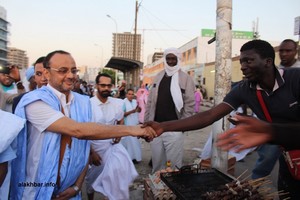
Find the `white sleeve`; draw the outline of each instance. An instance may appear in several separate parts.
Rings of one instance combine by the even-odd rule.
[[[123,108],[124,102],[125,101],[117,99],[117,103],[116,107],[117,111],[116,118],[118,121],[122,120],[124,117],[124,112]]]
[[[36,101],[26,106],[25,110],[26,112],[27,119],[32,125],[33,126],[41,132],[45,131],[50,125],[59,119],[65,116],[64,115],[62,112],[54,110],[53,108],[44,102],[40,100],[41,101]]]
[[[124,113],[122,105],[119,105],[118,108],[118,112],[116,118],[118,121],[122,120],[124,117]]]

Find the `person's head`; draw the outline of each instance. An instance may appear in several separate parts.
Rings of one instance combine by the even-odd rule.
[[[48,82],[45,76],[44,69],[45,71],[44,65],[43,67],[43,63],[45,59],[44,55],[43,57],[38,58],[35,63],[34,66],[34,73],[35,81],[37,85],[38,88],[40,88],[44,85],[47,85]]]
[[[95,80],[97,91],[97,95],[100,100],[106,100],[111,94],[112,84],[112,80],[111,76],[105,73],[102,73],[98,74]]]
[[[165,72],[167,75],[168,76],[172,76],[177,73],[180,69],[181,62],[180,64],[181,58],[181,54],[177,48],[169,48],[164,51],[163,60],[164,58],[164,66]]]
[[[297,44],[294,40],[288,39],[286,39],[282,41],[279,47],[279,54],[281,62],[281,65],[285,67],[289,67],[293,65],[296,61],[297,48]]]
[[[128,89],[126,94],[126,98],[130,101],[132,101],[134,98],[134,93],[133,89]]]
[[[6,86],[8,87],[12,85],[14,81],[14,79],[9,76],[10,72],[10,67],[5,66],[1,66],[0,71],[0,84],[4,85],[2,86]],[[15,67],[18,67],[14,65],[12,65]]]
[[[70,53],[61,50],[57,50],[50,53],[45,57],[43,64],[44,68],[46,68],[45,73],[46,78],[51,86],[62,93],[68,95],[73,88],[77,78],[78,69],[76,68],[76,64],[73,58]]]
[[[25,75],[27,80],[29,83],[29,90],[31,91],[35,89],[37,85],[35,80],[34,71],[34,66],[30,66],[26,71]]]
[[[176,48],[169,48],[165,50],[164,53],[163,58],[164,56],[164,62],[166,66],[173,67],[177,65],[180,65],[181,58],[181,54],[179,50]]]
[[[86,81],[82,81],[82,85],[85,87],[87,87],[87,82]]]
[[[274,64],[275,54],[274,48],[267,42],[262,40],[253,40],[246,43],[241,47],[240,52],[241,52],[240,57],[241,70],[243,74],[248,80],[253,81],[262,81],[266,76],[270,75],[269,73],[274,70],[275,66]]]

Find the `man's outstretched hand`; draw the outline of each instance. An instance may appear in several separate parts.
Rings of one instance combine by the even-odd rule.
[[[272,129],[270,124],[253,117],[239,115],[233,116],[237,121],[237,126],[219,135],[218,139],[217,146],[225,150],[233,149],[237,152],[241,151],[248,148],[253,147],[269,142],[272,138]]]

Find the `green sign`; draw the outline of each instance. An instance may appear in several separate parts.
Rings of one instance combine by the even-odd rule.
[[[216,31],[213,29],[202,29],[201,32],[201,36],[204,37],[214,37],[214,35]]]
[[[253,39],[253,32],[247,31],[232,31],[232,38],[235,39]],[[214,37],[216,31],[213,29],[202,29],[201,32],[201,36],[204,37]]]

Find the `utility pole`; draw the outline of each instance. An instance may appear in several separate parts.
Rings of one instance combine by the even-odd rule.
[[[137,46],[136,48],[137,44],[137,24],[138,8],[138,0],[136,0],[135,9],[135,22],[134,33],[133,50],[133,60],[137,60]],[[135,86],[139,87],[140,85],[140,74],[141,70],[139,66],[138,68],[133,71],[134,82],[134,86]]]
[[[137,36],[137,22],[138,6],[138,0],[136,0],[135,11],[135,21],[134,34],[133,49],[133,60],[134,60],[138,59],[136,57],[137,51],[136,53],[137,49],[136,47],[137,41],[136,42]]]
[[[230,91],[231,87],[231,66],[232,62],[231,58],[232,40],[232,0],[217,0],[217,5],[216,28],[216,44],[215,79],[215,105],[221,103],[226,94]],[[224,172],[227,172],[228,166],[228,155],[227,151],[223,151],[216,147],[216,143],[218,134],[223,133],[229,127],[229,123],[225,117],[215,122],[212,126],[213,138],[212,164],[212,167],[217,168]]]

